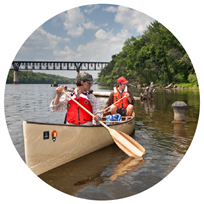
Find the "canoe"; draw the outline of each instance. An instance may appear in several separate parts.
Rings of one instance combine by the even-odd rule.
[[[24,138],[25,156],[25,160],[28,167],[37,175],[39,175],[52,169],[71,161],[95,151],[105,147],[114,143],[114,142],[108,131],[101,125],[91,126],[70,125],[53,123],[46,123],[27,121],[23,121],[23,132]],[[130,117],[122,117],[122,122],[114,124],[110,123],[109,122],[109,126],[113,129],[121,131],[129,135],[134,131],[135,123],[135,113]],[[102,120],[105,121],[105,115]]]

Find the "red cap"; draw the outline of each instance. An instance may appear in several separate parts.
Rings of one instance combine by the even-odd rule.
[[[129,82],[123,77],[120,77],[119,79],[118,77],[117,83],[121,83],[126,84]]]

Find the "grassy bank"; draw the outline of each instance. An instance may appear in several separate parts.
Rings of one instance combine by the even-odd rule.
[[[200,88],[196,85],[198,84],[190,83],[182,83],[180,84],[174,84],[177,85],[178,87],[185,88]]]

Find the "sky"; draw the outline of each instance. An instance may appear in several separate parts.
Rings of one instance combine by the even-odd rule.
[[[143,34],[143,32],[154,19],[147,15],[136,10],[127,7],[109,4],[92,4],[85,6],[77,7],[63,12],[49,19],[43,24],[38,27],[28,38],[21,47],[14,60],[37,61],[75,61],[110,62],[112,55],[117,54],[121,51],[125,41],[132,36],[136,37]],[[45,73],[55,74],[69,77],[71,78],[76,76],[76,72],[66,71],[46,71]],[[96,71],[92,71],[91,73],[95,79],[99,73]]]

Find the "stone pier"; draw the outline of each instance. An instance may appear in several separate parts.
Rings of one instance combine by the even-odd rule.
[[[19,84],[19,71],[14,70],[13,80],[13,84]]]
[[[171,122],[173,123],[186,123],[185,118],[185,111],[187,107],[187,104],[185,102],[181,101],[177,101],[173,103],[172,106],[174,113],[174,121]]]

